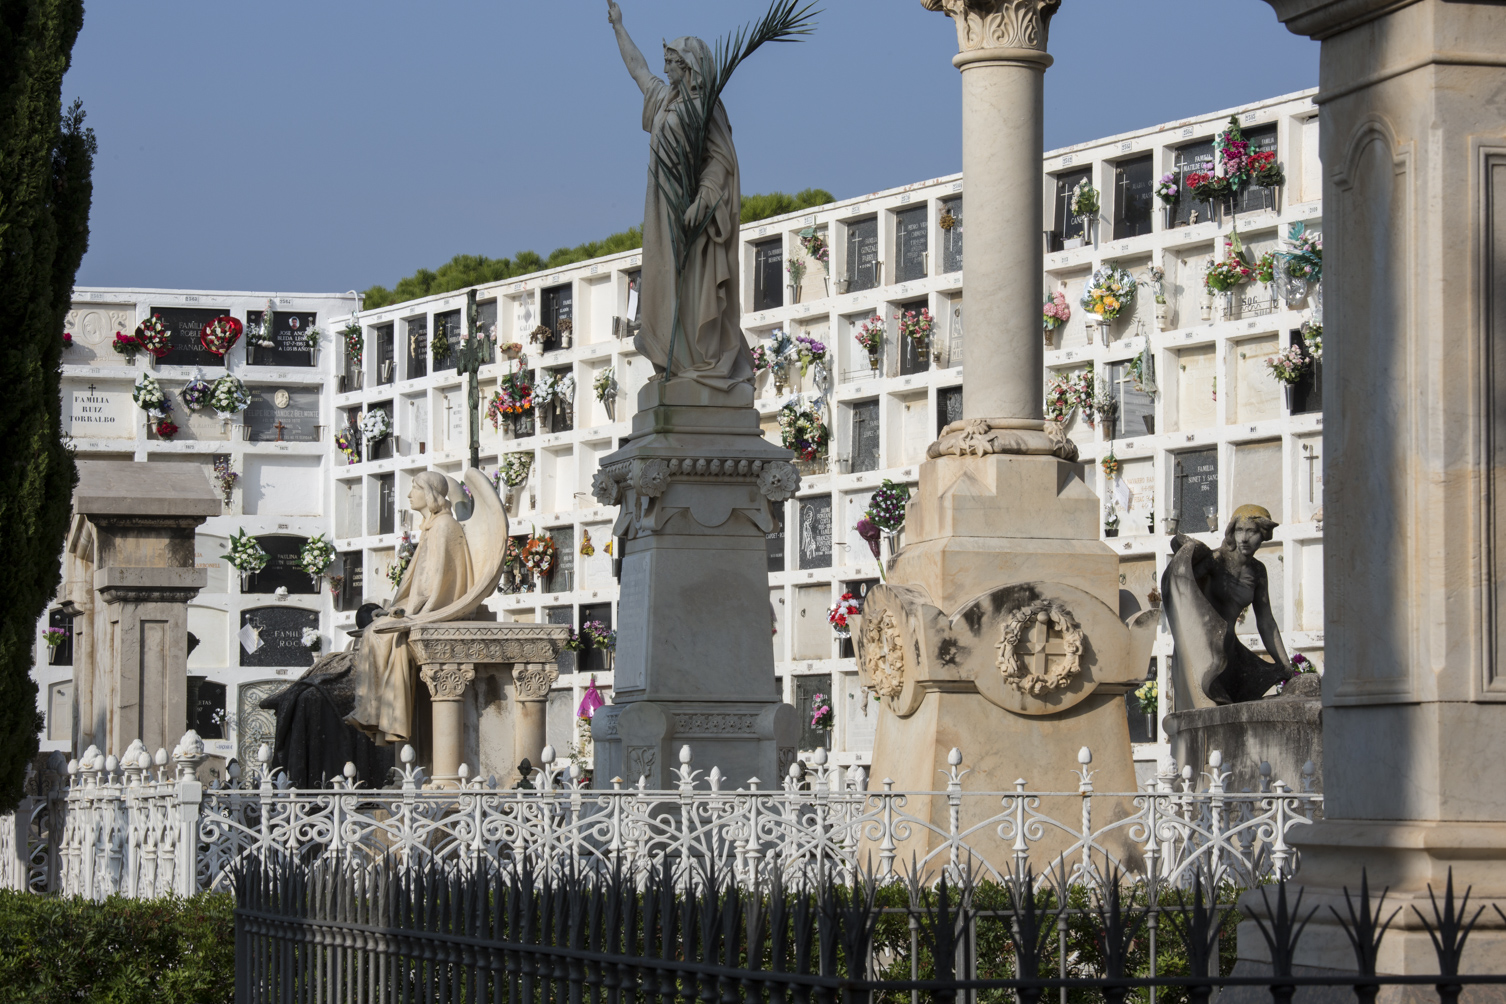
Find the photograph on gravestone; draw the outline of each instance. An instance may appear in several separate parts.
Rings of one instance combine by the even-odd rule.
[[[963,390],[961,386],[938,389],[937,401],[937,435],[939,436],[942,429],[954,422],[961,421],[963,416]]]
[[[560,624],[574,627],[574,609],[571,605],[545,607],[545,624]],[[562,675],[575,672],[577,663],[577,653],[563,649],[559,654],[557,661],[557,668]]]
[[[879,245],[877,216],[848,223],[846,229],[846,256],[848,292],[856,292],[874,288],[879,285]]]
[[[320,392],[317,388],[250,386],[251,401],[242,416],[250,442],[319,442],[321,421]]]
[[[257,779],[253,771],[258,767],[257,752],[263,743],[270,745],[275,741],[276,717],[275,712],[260,707],[261,702],[287,688],[292,682],[291,678],[265,680],[239,684],[237,691],[237,707],[235,727],[237,757],[242,768],[241,785],[257,784]]]
[[[140,414],[132,399],[131,384],[104,385],[91,380],[86,382],[68,382],[64,384],[63,395],[67,405],[64,431],[74,439],[105,438],[134,438]]]
[[[561,331],[561,322],[570,321],[573,328],[573,288],[570,282],[541,290],[541,304],[542,322],[551,332],[538,350],[545,352],[554,351],[566,347],[566,339]],[[525,352],[530,347],[525,346]]]
[[[543,591],[549,593],[559,593],[568,592],[574,589],[576,555],[574,526],[566,526],[548,528],[547,532],[554,541],[556,548],[556,560],[546,580]]]
[[[920,205],[904,208],[896,212],[896,267],[895,282],[915,281],[927,276],[926,257],[929,249],[928,238],[928,207],[923,201]]]
[[[394,472],[376,476],[377,488],[377,533],[381,535],[396,533],[396,519],[397,503]]]
[[[850,472],[859,473],[877,470],[880,465],[880,431],[879,402],[875,400],[854,403],[851,408]]]
[[[1153,159],[1151,153],[1115,164],[1113,224],[1113,238],[1117,240],[1152,233],[1153,185]]]
[[[1210,138],[1176,147],[1174,151],[1173,170],[1179,193],[1187,192],[1186,175],[1193,172],[1209,172],[1213,171],[1214,151],[1214,141]],[[1171,208],[1172,226],[1190,225],[1195,214],[1197,222],[1209,222],[1213,217],[1212,203],[1205,201],[1196,201],[1187,194],[1183,194]]]
[[[950,215],[952,223],[951,227],[942,229],[943,272],[948,273],[960,272],[963,267],[963,196],[956,196],[942,201],[942,223],[946,222],[946,217]]]
[[[1155,434],[1155,407],[1154,398],[1138,386],[1131,370],[1131,361],[1122,361],[1109,364],[1108,380],[1111,392],[1118,406],[1112,435],[1115,440],[1126,439]]]
[[[582,647],[576,657],[581,672],[603,672],[607,670],[605,653],[591,643],[589,639],[581,636]],[[613,628],[612,604],[608,602],[602,603],[582,604],[579,611],[579,627],[594,621],[609,631]]]
[[[184,308],[150,307],[148,315],[155,314],[160,317],[170,334],[170,352],[159,361],[164,365],[224,367],[225,360],[204,348],[200,338],[201,331],[204,325],[215,318],[229,313],[228,308]]]
[[[302,640],[305,628],[319,629],[319,616],[317,612],[296,607],[278,606],[243,610],[241,616],[242,631],[238,635],[239,665],[243,667],[311,667],[316,655]]]
[[[431,342],[432,372],[437,372],[455,368],[453,353],[460,340],[467,332],[462,319],[462,311],[456,310],[436,314],[434,318],[434,335]],[[478,317],[482,314],[478,306]],[[495,302],[492,306],[495,312]]]
[[[832,562],[832,504],[830,495],[799,499],[799,569],[804,570],[830,567]]]
[[[299,567],[299,556],[307,541],[305,537],[286,534],[268,534],[254,538],[268,556],[267,564],[259,571],[249,575],[248,587],[243,592],[261,594],[273,593],[279,588],[286,588],[290,594],[317,594],[318,588],[311,576]]]
[[[315,365],[315,354],[307,345],[308,332],[317,326],[317,312],[273,311],[271,337],[274,345],[270,348],[257,345],[247,337],[247,361],[249,365],[288,367],[311,367]],[[248,311],[246,324],[248,331],[260,326],[263,322],[265,311]]]
[[[1219,531],[1218,492],[1218,452],[1217,447],[1176,453],[1173,468],[1173,486],[1174,506],[1172,515],[1179,517],[1178,532],[1194,534]]]
[[[785,273],[782,248],[783,244],[782,238],[777,237],[754,243],[754,268],[753,311],[778,308],[784,304]]]
[[[779,524],[773,531],[766,534],[767,559],[769,572],[781,572],[785,570],[786,563],[785,554],[785,542],[786,538],[784,522],[783,506],[777,506],[775,510],[775,517]]]
[[[1071,211],[1073,193],[1080,183],[1091,179],[1091,169],[1081,169],[1061,173],[1053,176],[1055,194],[1052,224],[1047,251],[1059,251],[1067,248],[1067,242],[1076,241],[1072,246],[1079,246],[1087,238],[1082,218],[1074,216]]]
[[[403,321],[406,333],[406,369],[402,378],[409,380],[425,376],[428,372],[429,346],[427,319],[424,315]]]
[[[373,356],[376,369],[377,385],[389,385],[396,379],[395,350],[395,323],[379,325],[372,329]]]
[[[896,322],[894,330],[899,341],[900,375],[909,375],[930,370],[933,349],[939,348],[941,340],[945,337],[941,325],[933,322],[931,333],[926,339],[920,340],[903,333]],[[913,312],[918,318],[923,310],[929,310],[928,297],[896,305],[895,312],[903,318],[908,313]]]
[[[187,681],[187,721],[186,728],[195,730],[202,739],[225,739],[225,721],[227,688],[225,684],[209,681],[204,676],[188,676]]]
[[[836,708],[832,697],[832,676],[828,674],[794,676],[795,705],[801,726],[799,745],[800,750],[830,749],[832,745],[832,731],[815,726],[812,721],[817,707],[816,696],[821,696],[820,705]]]
[[[334,601],[335,609],[340,612],[357,611],[364,601],[364,551],[340,552],[337,560],[343,580]]]

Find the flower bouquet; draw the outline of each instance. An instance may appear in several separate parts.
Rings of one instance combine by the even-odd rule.
[[[364,342],[362,328],[360,324],[353,322],[343,328],[341,334],[344,340],[347,356],[352,367],[360,367],[363,356]]]
[[[275,303],[269,299],[266,303],[265,308],[262,312],[260,322],[247,332],[249,341],[258,347],[272,349],[276,346],[273,334],[275,311]]]
[[[72,333],[65,330],[62,335],[62,345],[64,350],[72,348],[74,344]]]
[[[1168,172],[1159,178],[1154,189],[1155,196],[1166,206],[1174,205],[1178,201],[1179,191],[1174,172]]]
[[[200,372],[196,371],[194,376],[184,387],[179,396],[186,407],[192,411],[199,411],[208,403],[212,392],[211,385],[205,380]]]
[[[250,404],[251,396],[244,383],[237,377],[227,373],[216,380],[211,386],[209,403],[221,419],[227,419],[234,414],[241,412]]]
[[[1253,271],[1253,278],[1262,284],[1269,285],[1273,280],[1275,275],[1276,261],[1274,252],[1266,252],[1256,262]]]
[[[829,733],[834,727],[834,712],[829,703],[827,695],[818,692],[812,696],[812,727]]]
[[[786,270],[795,295],[794,300],[798,302],[800,289],[807,267],[803,257],[799,255],[793,255],[786,258]]]
[[[1188,172],[1184,178],[1184,186],[1196,201],[1207,202],[1220,201],[1232,195],[1234,190],[1228,177],[1213,173],[1213,163],[1204,161],[1199,170]]]
[[[617,635],[616,631],[606,626],[602,621],[592,620],[584,623],[580,630],[580,634],[592,647],[604,652],[612,652],[615,648]]]
[[[153,313],[151,317],[141,322],[135,330],[135,338],[140,347],[159,360],[171,351],[169,331],[159,315]]]
[[[1310,358],[1315,361],[1321,361],[1323,352],[1323,325],[1319,323],[1313,323],[1309,321],[1303,323],[1300,330],[1305,347]]]
[[[541,345],[553,336],[553,332],[547,325],[539,324],[530,332],[529,340],[531,344],[537,344]]]
[[[861,607],[857,600],[851,592],[844,592],[841,597],[829,611],[828,620],[837,636],[843,639],[851,638],[851,629],[847,619],[851,616],[861,615]]]
[[[1288,386],[1295,385],[1307,371],[1310,361],[1304,354],[1300,346],[1290,345],[1267,359],[1265,363],[1277,380]]]
[[[69,633],[66,629],[54,627],[48,627],[43,634],[43,638],[50,650],[55,649],[67,639]]]
[[[521,548],[520,559],[524,568],[542,583],[542,579],[547,576],[555,565],[558,550],[552,539],[535,531]]]
[[[809,461],[825,455],[829,437],[829,432],[818,410],[797,398],[783,406],[778,415],[778,420],[783,446],[794,451],[800,460]]]
[[[879,369],[885,332],[885,322],[881,315],[875,314],[861,324],[854,338],[868,355],[871,369]]]
[[[334,443],[337,450],[347,458],[347,465],[352,465],[360,461],[360,433],[358,428],[348,426],[339,430],[334,437]]]
[[[222,359],[240,338],[243,332],[243,323],[231,315],[222,315],[207,322],[200,330],[200,343],[206,350]]]
[[[503,455],[497,472],[501,482],[509,488],[516,488],[525,483],[529,475],[534,459],[533,452],[516,452]]]
[[[334,545],[321,534],[317,534],[306,542],[300,552],[298,563],[300,568],[312,577],[316,586],[319,579],[335,558]]]
[[[1254,278],[1256,273],[1236,252],[1229,250],[1223,260],[1211,264],[1206,272],[1204,281],[1205,287],[1210,293],[1221,293],[1230,291]]]
[[[246,533],[243,528],[232,534],[229,543],[229,551],[221,557],[242,574],[259,572],[267,563],[269,559],[267,553],[262,549],[257,540]]]
[[[230,504],[233,490],[241,475],[231,467],[231,457],[222,455],[216,457],[214,461],[214,476],[216,483],[222,494],[225,504]]]
[[[1279,187],[1285,183],[1284,171],[1277,161],[1275,152],[1263,151],[1248,155],[1246,159],[1246,166],[1250,179],[1254,184],[1267,188]]]
[[[899,329],[901,334],[915,341],[919,347],[924,347],[931,335],[934,327],[934,319],[927,308],[923,308],[918,312],[912,310],[893,314],[894,319],[900,322]]]
[[[593,381],[593,392],[599,403],[606,404],[610,398],[614,400],[619,389],[615,377],[615,368],[609,366],[596,375]]]
[[[1291,278],[1317,282],[1321,280],[1322,270],[1322,234],[1307,231],[1305,222],[1291,223],[1287,242],[1289,250],[1277,253],[1285,268],[1286,272]]]
[[[152,425],[152,431],[160,438],[164,440],[170,440],[180,430],[178,425],[171,421],[170,417],[164,416],[155,421]]]
[[[950,231],[956,227],[958,219],[952,212],[950,206],[944,205],[938,219],[938,226],[945,231]]]
[[[1106,478],[1111,480],[1119,477],[1122,469],[1121,463],[1115,455],[1112,449],[1101,459],[1100,466]]]
[[[1064,292],[1058,289],[1046,299],[1043,305],[1043,327],[1047,346],[1054,345],[1053,331],[1070,320],[1071,312]]]
[[[1140,713],[1150,715],[1156,713],[1158,698],[1158,685],[1155,678],[1147,681],[1134,691],[1132,696]]]
[[[301,638],[302,644],[308,649],[313,652],[318,652],[322,645],[322,639],[317,627],[305,627],[302,631]]]
[[[827,361],[827,348],[823,342],[802,333],[795,337],[796,352],[799,363],[800,372],[802,379],[805,375],[812,364],[825,368]]]
[[[517,359],[522,355],[523,347],[521,343],[515,342],[508,342],[498,346],[498,352],[499,358],[510,360]]]
[[[773,370],[773,356],[763,345],[756,345],[751,350],[751,355],[755,376],[759,373]]]
[[[395,549],[395,562],[388,565],[386,573],[390,584],[396,589],[400,587],[404,575],[416,551],[416,546],[413,542],[409,533],[404,531]]]
[[[798,238],[807,255],[825,266],[829,267],[829,248],[826,238],[813,227],[808,227],[798,232]]]
[[[391,431],[391,421],[386,411],[380,408],[372,408],[364,413],[360,419],[358,427],[362,438],[369,442],[376,443],[388,436]]]
[[[1070,201],[1070,212],[1073,217],[1083,220],[1085,224],[1100,213],[1100,192],[1089,183],[1088,179],[1084,178],[1074,187]]]
[[[909,486],[902,484],[897,484],[889,479],[884,479],[881,486],[872,493],[864,517],[886,534],[895,534],[903,527],[906,506],[910,498]]]
[[[134,403],[148,414],[153,419],[162,419],[170,410],[170,406],[158,381],[150,373],[142,372],[134,383],[132,396]]]
[[[115,352],[125,357],[127,365],[134,365],[136,355],[141,349],[141,344],[134,334],[126,334],[117,330],[111,347]]]
[[[1058,374],[1052,377],[1047,391],[1044,411],[1046,420],[1064,423],[1074,410],[1081,410],[1084,420],[1090,427],[1094,426],[1096,414],[1093,408],[1093,368],[1091,362],[1086,369],[1072,373]]]
[[[559,320],[557,332],[560,342],[560,347],[565,348],[569,348],[572,343],[573,320],[567,317]]]
[[[430,342],[430,350],[432,357],[436,362],[450,358],[451,353],[451,345],[447,322],[441,318],[436,318],[435,330]]]
[[[1081,306],[1089,312],[1104,321],[1116,319],[1125,309],[1133,304],[1137,286],[1129,271],[1107,262],[1092,273],[1080,299]]]
[[[512,421],[514,416],[521,415],[535,406],[533,387],[529,382],[527,371],[520,370],[517,372],[504,374],[499,381],[499,389],[494,393],[488,408],[487,416],[493,425],[494,431],[498,429],[500,423]]]

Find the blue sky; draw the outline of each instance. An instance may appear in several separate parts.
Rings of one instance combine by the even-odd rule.
[[[79,284],[311,292],[363,289],[467,253],[502,256],[581,243],[641,222],[647,158],[640,97],[619,59],[602,0],[258,0],[248,4],[191,0],[91,0],[62,97],[81,97],[99,141],[90,249],[79,272]],[[824,187],[841,199],[960,170],[959,74],[948,62],[957,45],[951,22],[912,0],[821,0],[820,27],[807,42],[762,49],[738,73],[726,94],[746,192]],[[1285,31],[1263,0],[1066,0],[1050,31],[1055,65],[1046,76],[1046,144],[1056,147],[1315,86],[1319,46]],[[657,70],[660,39],[695,33],[710,40],[762,14],[767,0],[622,0],[625,24]]]

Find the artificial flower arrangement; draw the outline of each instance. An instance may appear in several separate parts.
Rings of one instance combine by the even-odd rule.
[[[802,333],[795,336],[795,350],[799,363],[800,374],[803,378],[812,364],[825,368],[827,361],[827,347],[819,340]]]
[[[388,436],[391,431],[391,420],[386,411],[380,408],[371,408],[362,415],[358,427],[362,438],[369,442],[376,443]]]
[[[269,558],[256,539],[252,537],[242,528],[230,536],[229,543],[229,551],[221,557],[242,574],[259,572],[267,563]]]
[[[608,627],[602,622],[598,620],[592,620],[584,623],[580,630],[580,637],[589,642],[592,647],[605,652],[614,651],[617,637],[616,631]]]
[[[542,344],[553,336],[553,332],[547,325],[539,324],[530,333],[529,339],[531,344]]]
[[[1112,449],[1101,459],[1100,464],[1102,470],[1107,479],[1112,479],[1118,478],[1122,469],[1121,463],[1115,455]]]
[[[333,544],[324,538],[323,534],[317,534],[306,542],[300,552],[298,563],[300,568],[314,579],[316,586],[319,579],[335,558],[335,550]]]
[[[521,343],[515,342],[501,343],[497,349],[499,357],[505,359],[517,359],[522,355],[523,347]]]
[[[363,356],[364,341],[362,328],[360,324],[351,321],[341,332],[345,345],[348,359],[353,367],[360,367]]]
[[[851,637],[851,629],[848,621],[848,617],[861,615],[861,607],[857,600],[851,592],[845,592],[828,612],[828,620],[837,636],[844,639]]]
[[[323,338],[323,333],[321,329],[315,325],[311,325],[306,329],[302,331],[301,338],[303,347],[311,351],[316,350]]]
[[[347,458],[347,465],[352,465],[360,461],[360,433],[358,428],[348,426],[339,430],[334,437],[334,443],[337,450]]]
[[[231,465],[231,457],[224,455],[215,456],[213,467],[215,480],[220,490],[225,503],[230,504],[233,490],[240,477],[239,473],[234,470]]]
[[[386,574],[391,585],[396,589],[400,587],[404,575],[416,551],[416,546],[408,532],[404,531],[395,549],[395,562],[388,565]]]
[[[1159,178],[1154,189],[1155,196],[1166,206],[1174,205],[1178,201],[1179,192],[1175,172],[1168,172]]]
[[[510,453],[503,456],[499,465],[497,473],[499,480],[509,488],[515,488],[521,486],[528,478],[534,459],[534,454],[530,451]]]
[[[168,354],[171,350],[169,331],[159,315],[155,314],[142,322],[135,328],[135,338],[140,347],[155,357],[160,359]]]
[[[1108,381],[1101,378],[1097,382],[1097,388],[1092,398],[1091,407],[1096,419],[1111,423],[1118,416],[1119,404]]]
[[[1085,219],[1097,216],[1100,211],[1100,194],[1085,177],[1075,187],[1071,195],[1070,210],[1073,217]]]
[[[1245,162],[1248,175],[1254,184],[1267,188],[1277,188],[1285,183],[1284,171],[1276,160],[1276,153],[1269,151],[1262,151],[1248,155]]]
[[[62,345],[64,350],[72,348],[74,344],[73,340],[72,333],[65,330],[62,335]]]
[[[1117,536],[1120,522],[1115,502],[1111,499],[1104,508],[1104,528],[1108,533],[1109,536]]]
[[[535,530],[520,550],[520,559],[524,568],[531,574],[541,580],[548,575],[555,565],[557,550],[555,543],[549,536],[540,534]]]
[[[333,574],[328,576],[330,592],[331,596],[339,596],[343,589],[345,581],[345,576],[340,574]]]
[[[772,355],[762,344],[754,346],[751,350],[751,355],[755,376],[761,372],[772,370],[774,363]]]
[[[890,534],[898,532],[904,524],[906,506],[910,498],[909,486],[902,484],[898,484],[889,479],[883,479],[881,486],[871,495],[864,517],[885,533]]]
[[[947,231],[954,229],[958,221],[957,217],[953,214],[949,206],[944,205],[938,219],[938,225],[942,230]]]
[[[513,416],[521,415],[534,407],[533,387],[529,381],[528,372],[520,369],[519,371],[505,374],[499,379],[499,389],[495,392],[488,406],[487,416],[493,424],[494,432],[501,422],[513,422]]]
[[[165,416],[171,408],[159,383],[151,374],[143,372],[135,379],[132,396],[134,403],[154,419],[159,419]]]
[[[1188,172],[1184,179],[1184,186],[1196,201],[1211,202],[1223,199],[1233,194],[1233,188],[1228,177],[1213,173],[1214,165],[1210,162],[1204,162],[1198,166],[1201,169]]]
[[[69,633],[66,629],[54,627],[50,627],[44,630],[43,636],[44,640],[50,649],[55,649],[67,639]]]
[[[179,396],[185,406],[192,411],[199,411],[208,404],[212,391],[211,385],[204,379],[202,373],[196,370],[194,377],[185,385]]]
[[[826,238],[813,227],[808,227],[798,232],[798,238],[807,255],[829,267],[829,248]]]
[[[160,438],[164,440],[169,440],[173,438],[180,429],[178,425],[172,421],[170,416],[166,415],[157,419],[152,425],[152,431]]]
[[[1086,369],[1070,373],[1058,374],[1052,377],[1047,391],[1044,411],[1046,420],[1064,423],[1074,410],[1080,410],[1086,423],[1093,428],[1096,418],[1093,404],[1094,376],[1093,365],[1090,361]]]
[[[1234,289],[1238,286],[1249,282],[1255,275],[1255,270],[1245,261],[1233,238],[1226,240],[1225,258],[1209,265],[1204,280],[1205,288],[1212,293],[1223,293]]]
[[[812,696],[812,727],[820,730],[830,732],[834,727],[834,712],[829,703],[827,696],[821,693],[817,693]]]
[[[582,538],[578,553],[585,557],[591,557],[595,555],[595,547],[591,539],[590,534],[588,529],[582,527]]]
[[[1321,361],[1323,350],[1323,325],[1309,321],[1303,323],[1300,330],[1307,353],[1312,360]]]
[[[430,350],[433,358],[436,362],[450,358],[451,352],[451,346],[447,322],[442,318],[436,318],[435,330],[430,342]]]
[[[778,418],[783,447],[794,451],[800,460],[810,461],[824,455],[827,449],[829,434],[826,424],[816,408],[804,402],[799,396],[782,406]]]
[[[1046,299],[1043,305],[1043,326],[1045,330],[1051,331],[1070,321],[1071,311],[1064,292],[1058,289]]]
[[[569,347],[570,343],[570,336],[573,329],[573,320],[569,318],[563,318],[558,321],[558,328],[557,332],[564,347]]]
[[[141,349],[141,345],[135,335],[117,331],[111,346],[115,352],[125,357],[127,365],[133,365],[137,354]]]
[[[786,261],[786,268],[789,278],[790,284],[798,289],[801,285],[807,267],[802,256],[798,255],[790,255]]]
[[[1253,270],[1254,274],[1254,279],[1262,284],[1268,285],[1274,280],[1276,263],[1275,253],[1267,251],[1256,262]]]
[[[1141,283],[1150,287],[1155,304],[1166,304],[1165,289],[1165,269],[1158,266],[1149,266],[1146,271],[1146,277]]]
[[[315,627],[305,627],[302,631],[301,638],[302,644],[311,651],[316,652],[322,647],[322,639],[318,629]]]
[[[209,404],[216,412],[220,418],[225,419],[244,410],[251,402],[251,395],[243,382],[237,377],[227,373],[216,380],[210,387]]]
[[[1224,166],[1224,176],[1228,179],[1231,194],[1238,191],[1247,182],[1249,174],[1248,156],[1249,142],[1244,139],[1237,117],[1231,116],[1225,129],[1215,137],[1214,146]]]
[[[1154,378],[1154,364],[1153,355],[1148,341],[1140,354],[1132,358],[1127,365],[1127,371],[1131,377],[1134,387],[1143,393],[1152,394],[1157,393],[1157,388]]]
[[[1320,673],[1318,667],[1310,660],[1299,652],[1292,656],[1290,660],[1293,672],[1291,676],[1277,684],[1277,694],[1284,692],[1284,687],[1299,675]]]
[[[900,322],[899,327],[901,335],[912,339],[922,346],[927,342],[934,328],[934,319],[927,308],[923,308],[918,312],[912,310],[893,314],[894,319]]]
[[[244,330],[242,322],[232,316],[222,315],[207,322],[200,330],[200,343],[207,351],[222,359],[240,338]]]
[[[593,391],[597,401],[604,404],[610,399],[615,399],[618,391],[618,387],[615,375],[615,368],[609,366],[596,375],[593,381]]]
[[[562,409],[573,404],[576,386],[574,374],[567,371],[563,375],[555,371],[544,370],[533,388],[533,403],[536,408],[552,407]]]
[[[875,314],[861,324],[855,336],[855,340],[869,355],[871,360],[876,358],[882,349],[885,332],[885,322],[881,315]]]
[[[1147,681],[1134,691],[1132,696],[1140,713],[1145,714],[1156,714],[1158,698],[1158,685],[1155,678]]]
[[[1136,283],[1128,271],[1111,263],[1105,263],[1091,274],[1080,300],[1081,306],[1089,312],[1104,320],[1113,320],[1134,303]]]
[[[1299,221],[1290,225],[1287,243],[1289,250],[1276,253],[1290,277],[1315,282],[1322,280],[1322,234],[1307,231],[1305,223]]]
[[[1297,383],[1306,372],[1310,362],[1300,346],[1294,344],[1288,346],[1264,361],[1277,380],[1289,386]]]

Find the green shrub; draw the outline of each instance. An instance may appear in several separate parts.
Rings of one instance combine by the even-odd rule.
[[[99,904],[83,899],[0,891],[0,1004],[49,1004],[84,1000],[93,1004],[214,1004],[233,1001],[234,981],[233,898],[225,893],[205,893],[186,899],[133,900],[114,896]]]

